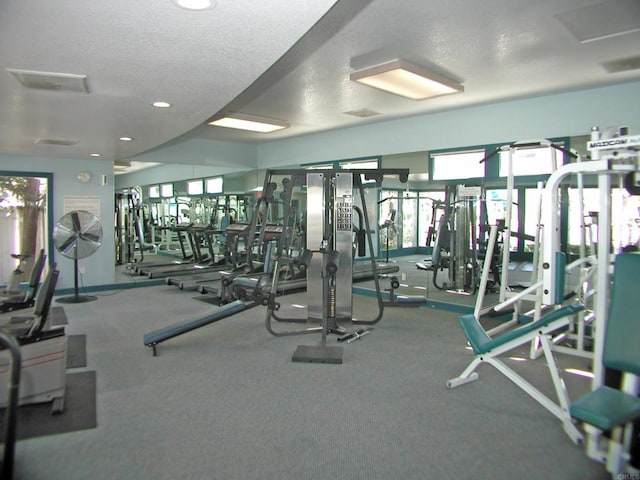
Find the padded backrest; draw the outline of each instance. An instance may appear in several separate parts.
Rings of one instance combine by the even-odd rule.
[[[52,280],[56,267],[56,263],[53,263],[49,269],[49,270],[36,297],[33,314],[35,316],[43,316],[43,312],[46,315],[48,307],[46,307],[48,290],[51,288]],[[55,282],[53,286],[55,289]],[[49,299],[50,304],[51,299]],[[52,298],[52,292],[51,295]]]
[[[39,284],[43,269],[45,264],[46,256],[44,249],[41,249],[39,254],[32,268],[29,284],[29,288],[35,289]]]
[[[640,375],[640,357],[638,350],[640,343],[640,290],[638,286],[638,278],[640,274],[640,254],[634,253],[623,253],[616,256],[614,264],[613,284],[611,290],[609,313],[607,322],[603,364],[607,367],[621,371]]]
[[[40,306],[36,300],[36,307],[39,307],[39,311],[36,315],[33,325],[29,333],[29,336],[36,337],[40,335],[45,325],[53,298],[54,293],[59,274],[59,270],[55,270],[55,262],[49,271],[41,288],[42,295],[39,294]],[[34,312],[37,310],[34,306]]]

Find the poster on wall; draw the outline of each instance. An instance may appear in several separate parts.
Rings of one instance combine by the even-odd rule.
[[[101,200],[99,196],[77,195],[65,195],[63,198],[63,215],[76,210],[84,210],[91,213],[100,219]]]

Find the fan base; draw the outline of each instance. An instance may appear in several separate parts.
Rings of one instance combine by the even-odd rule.
[[[56,299],[56,302],[69,304],[80,303],[84,303],[93,301],[97,300],[97,296],[79,295],[73,295],[75,296],[64,297]]]

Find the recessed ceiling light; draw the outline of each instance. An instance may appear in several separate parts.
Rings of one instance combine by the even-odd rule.
[[[163,101],[156,101],[152,103],[152,106],[159,108],[167,108],[171,107],[171,104],[167,102]]]
[[[93,157],[99,157],[102,155],[99,153],[91,153],[90,156]]]
[[[132,137],[124,136],[123,136],[119,138],[122,141],[132,141],[133,139]]]
[[[182,8],[190,10],[203,10],[211,8],[215,5],[215,1],[211,0],[172,0],[176,5]]]

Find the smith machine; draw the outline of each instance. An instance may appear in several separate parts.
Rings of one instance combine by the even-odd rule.
[[[278,272],[281,267],[295,262],[307,272],[307,318],[283,318],[277,315],[280,305],[276,300],[280,275],[274,274],[269,295],[265,299],[267,309],[265,322],[267,330],[274,336],[298,335],[312,333],[321,333],[321,345],[300,345],[291,359],[298,362],[342,364],[342,347],[331,347],[326,345],[327,333],[335,333],[355,336],[365,334],[367,327],[349,334],[340,323],[372,325],[381,319],[383,312],[383,302],[380,290],[373,244],[362,179],[371,180],[381,183],[384,176],[397,176],[401,182],[407,183],[409,169],[376,169],[372,170],[295,170],[267,171],[263,192],[273,198],[278,187],[272,180],[273,175],[284,175],[283,191],[279,196],[285,204],[284,226],[290,224],[297,212],[291,205],[291,188],[296,187],[306,187],[306,249],[295,258],[285,248],[284,242],[278,242],[273,271]],[[368,249],[378,302],[378,315],[370,320],[353,319],[352,311],[352,281],[353,263],[355,251],[362,255]],[[291,330],[278,330],[273,328],[272,320],[291,323],[321,322],[321,327],[307,327]],[[353,210],[364,218],[364,227],[354,231]],[[354,191],[359,196],[361,209],[356,206]],[[354,237],[357,245],[354,249]]]

